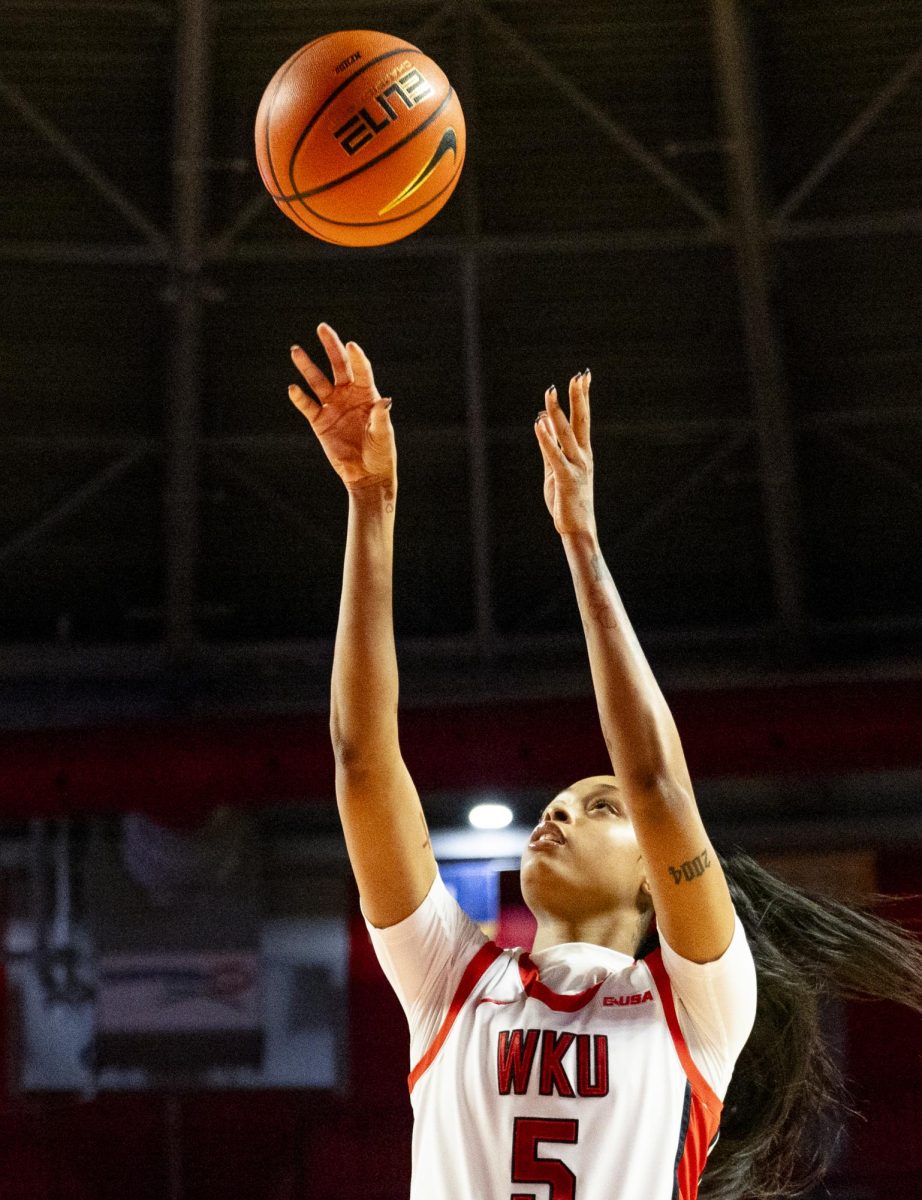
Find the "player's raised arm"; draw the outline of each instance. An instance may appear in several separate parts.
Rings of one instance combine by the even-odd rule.
[[[677,728],[630,623],[599,546],[593,508],[593,460],[590,442],[589,373],[584,371],[570,381],[570,420],[563,412],[553,387],[545,395],[545,405],[535,424],[545,469],[544,496],[565,548],[586,635],[595,692],[604,735],[618,783],[644,859],[658,924],[670,946],[684,958],[704,963],[719,958],[730,944],[734,926],[734,910],[724,875],[698,811]]]
[[[380,397],[368,358],[354,341],[344,346],[333,329],[322,323],[317,332],[330,360],[332,383],[299,346],[292,347],[292,358],[313,395],[294,385],[289,390],[291,400],[305,416],[350,496],[341,604],[335,646],[331,694],[331,734],[336,762],[336,794],[347,846],[366,918],[377,927],[393,925],[412,913],[422,903],[435,877],[436,866],[419,797],[400,753],[397,722],[398,678],[392,618],[392,558],[397,486],[395,440],[389,414],[391,401]]]

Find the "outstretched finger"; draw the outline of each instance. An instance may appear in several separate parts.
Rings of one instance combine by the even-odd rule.
[[[546,394],[546,407],[555,433],[565,456],[573,462],[578,460],[580,453],[580,447],[569,422],[559,402],[556,389],[552,387]],[[570,383],[570,394],[572,398],[576,376]]]
[[[352,367],[354,381],[357,386],[374,390],[375,384],[371,363],[360,346],[353,341],[346,344],[345,350]]]
[[[323,372],[299,345],[293,345],[291,349],[291,358],[306,382],[321,403],[332,393],[333,387]]]
[[[308,395],[297,384],[290,384],[288,390],[289,397],[295,407],[307,418],[311,426],[323,410],[322,404]]]
[[[591,380],[591,372],[587,369],[570,382],[570,424],[577,442],[584,452],[588,452],[590,448],[590,419],[589,388]]]
[[[535,423],[535,430],[538,440],[539,448],[543,461],[545,481],[549,477],[553,475],[553,466],[549,458],[544,442],[541,438],[539,428],[546,414],[541,413]]]
[[[551,424],[551,419],[547,412],[543,411],[536,420],[535,428],[542,455],[545,463],[546,473],[552,473],[567,466],[567,458],[559,443],[555,430]]]
[[[334,385],[339,386],[350,384],[354,382],[352,366],[339,336],[327,323],[321,323],[317,329],[317,334],[327,353],[333,374]]]

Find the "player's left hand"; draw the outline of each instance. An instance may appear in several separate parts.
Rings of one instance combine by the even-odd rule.
[[[591,373],[587,370],[573,377],[569,385],[570,415],[569,421],[559,402],[555,387],[545,392],[545,406],[536,419],[535,428],[544,464],[544,497],[558,534],[586,533],[596,536],[593,495],[593,459],[589,436],[590,432],[589,390]]]

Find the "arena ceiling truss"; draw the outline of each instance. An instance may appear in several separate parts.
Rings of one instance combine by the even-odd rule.
[[[0,0],[0,156],[6,196],[0,208],[0,256],[7,294],[0,334],[0,457],[7,486],[0,516],[0,667],[14,710],[41,695],[50,713],[78,680],[92,681],[98,708],[155,704],[223,707],[322,702],[326,689],[344,532],[344,500],[284,399],[288,344],[324,318],[367,346],[383,389],[393,395],[403,480],[396,600],[408,694],[434,697],[588,687],[574,604],[543,505],[531,423],[546,385],[591,364],[602,546],[658,674],[708,681],[820,672],[897,674],[916,669],[922,636],[922,578],[917,553],[922,471],[919,247],[922,230],[922,9],[910,0],[842,4],[823,0],[633,0],[566,5],[520,0],[396,0],[386,6],[388,28],[421,46],[446,69],[464,103],[470,155],[458,193],[431,227],[402,243],[367,251],[330,248],[289,227],[262,190],[251,151],[252,122],[264,82],[296,47],[333,28],[381,28],[380,4]]]

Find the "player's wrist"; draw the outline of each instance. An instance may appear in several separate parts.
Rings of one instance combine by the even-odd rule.
[[[361,480],[346,483],[351,508],[367,514],[377,512],[392,513],[396,502],[397,482],[396,477],[368,477]]]
[[[568,553],[590,555],[599,554],[599,545],[597,529],[594,521],[580,525],[574,525],[559,532],[565,549]]]

